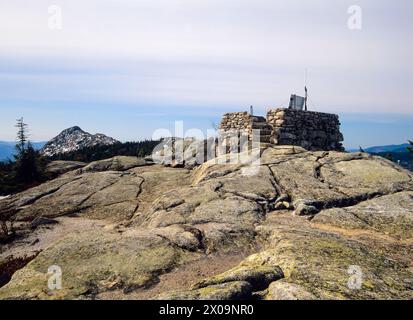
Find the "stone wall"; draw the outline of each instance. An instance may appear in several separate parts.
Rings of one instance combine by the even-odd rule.
[[[233,113],[225,113],[221,121],[220,128],[220,134],[221,140],[223,145],[227,146],[227,152],[229,152],[231,144],[234,144],[233,138],[237,137],[238,141],[237,144],[237,148],[249,141],[252,134],[252,116],[247,112],[235,112]]]
[[[258,116],[253,116],[247,112],[237,112],[235,113],[228,113],[224,114],[220,126],[220,131],[221,137],[225,138],[229,138],[235,134],[239,135],[243,135],[247,136],[250,141],[252,140],[253,130],[260,131],[259,141],[263,143],[270,143],[272,136],[273,130],[272,126],[267,123],[266,118]]]
[[[220,132],[224,141],[236,132],[239,135],[248,135],[251,141],[252,129],[259,129],[261,133],[261,137],[260,141],[264,143],[271,143],[277,145],[294,145],[303,147],[308,150],[323,150],[328,151],[332,150],[343,151],[342,143],[343,137],[340,131],[340,124],[338,115],[318,112],[293,110],[293,109],[280,108],[268,110],[267,118],[257,116],[253,116],[246,112],[226,113],[223,117],[220,126]]]
[[[342,146],[343,136],[340,131],[340,124],[338,115],[325,113],[280,108],[269,110],[267,114],[267,122],[273,127],[272,142],[277,145],[296,145],[301,146],[308,150],[336,150],[340,151],[344,150]]]
[[[232,113],[227,113],[223,115],[220,126],[220,129],[225,132],[228,132],[232,130],[245,130],[249,133],[251,133],[252,129],[252,116],[247,112],[236,112]]]

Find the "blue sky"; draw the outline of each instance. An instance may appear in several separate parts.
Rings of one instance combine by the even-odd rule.
[[[296,0],[287,1],[207,0],[67,0],[45,1],[1,0],[0,6],[0,140],[14,140],[14,120],[22,115],[30,125],[33,140],[47,140],[68,126],[77,125],[92,133],[102,132],[120,140],[135,140],[150,137],[157,128],[173,128],[175,120],[184,120],[185,129],[194,128],[205,130],[218,122],[223,112],[245,110],[252,104],[257,114],[265,114],[267,108],[285,106],[291,93],[303,94],[305,68],[308,69],[308,81],[310,92],[310,106],[311,110],[340,113],[346,147],[352,147],[402,143],[413,136],[413,103],[409,95],[413,88],[413,45],[410,37],[413,32],[413,3],[409,0],[362,0],[358,1]],[[348,30],[348,8],[355,3],[362,9],[362,30]],[[48,29],[48,8],[52,3],[62,8],[62,30]]]

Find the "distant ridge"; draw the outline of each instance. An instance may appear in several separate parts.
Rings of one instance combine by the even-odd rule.
[[[408,152],[407,147],[411,145],[407,144],[392,145],[378,146],[369,147],[367,148],[363,148],[364,151],[368,153],[381,153],[388,152],[403,153]],[[357,148],[350,148],[352,149],[347,149],[348,152],[357,152],[360,150]]]
[[[411,144],[399,144],[401,145],[396,145],[376,146],[367,148],[363,148],[363,151],[367,153],[387,158],[398,164],[403,167],[412,171],[413,171],[413,158],[411,154],[407,148]],[[360,149],[347,149],[348,152],[358,152]]]
[[[395,145],[377,146],[371,147],[364,149],[366,152],[370,153],[374,153],[393,152],[407,152],[407,147],[410,145],[406,143],[406,144]]]
[[[12,141],[0,141],[0,161],[5,161],[14,159],[13,158],[14,153],[15,155],[16,150],[15,148],[16,142]],[[47,142],[31,142],[31,143],[36,150],[40,150]]]
[[[101,145],[112,145],[120,142],[116,140],[103,134],[95,134],[93,135],[89,133],[84,131],[78,126],[75,126],[64,130],[57,136],[51,140],[42,148],[41,152],[44,156],[51,157],[56,155],[61,154],[67,153],[90,147]]]

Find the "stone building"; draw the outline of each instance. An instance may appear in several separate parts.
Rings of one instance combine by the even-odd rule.
[[[343,140],[343,136],[340,131],[340,124],[338,115],[333,114],[298,110],[283,108],[269,110],[266,118],[252,115],[247,112],[226,113],[223,117],[220,126],[221,135],[224,139],[228,139],[235,134],[247,136],[250,141],[252,137],[253,130],[259,130],[260,135],[259,138],[261,143],[268,143],[276,145],[293,145],[300,146],[308,150],[323,150],[328,151],[332,150],[343,151],[343,147],[341,143]]]

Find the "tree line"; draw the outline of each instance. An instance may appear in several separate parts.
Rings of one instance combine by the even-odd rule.
[[[63,154],[56,155],[52,157],[43,157],[40,152],[35,149],[29,139],[28,125],[24,122],[23,118],[19,118],[16,123],[17,132],[16,143],[16,152],[12,159],[4,162],[0,162],[0,195],[7,195],[16,193],[40,184],[55,177],[48,173],[46,169],[48,164],[52,161],[57,160],[89,162],[105,159],[120,155],[144,157],[151,154],[153,150],[161,141],[147,140],[135,142],[118,143],[111,145],[98,145]]]
[[[23,118],[18,119],[15,127],[17,128],[17,135],[16,152],[12,160],[5,162],[0,162],[0,195],[5,195],[21,191],[28,188],[39,184],[47,180],[46,167],[48,161],[40,155],[39,151],[35,150],[28,138],[28,125],[24,122]]]
[[[79,150],[66,153],[62,154],[57,154],[47,159],[53,161],[58,160],[72,161],[89,162],[111,158],[115,156],[133,156],[144,157],[151,154],[153,150],[160,142],[159,140],[143,140],[145,141],[118,143],[111,145],[98,145],[91,147],[83,148]]]

